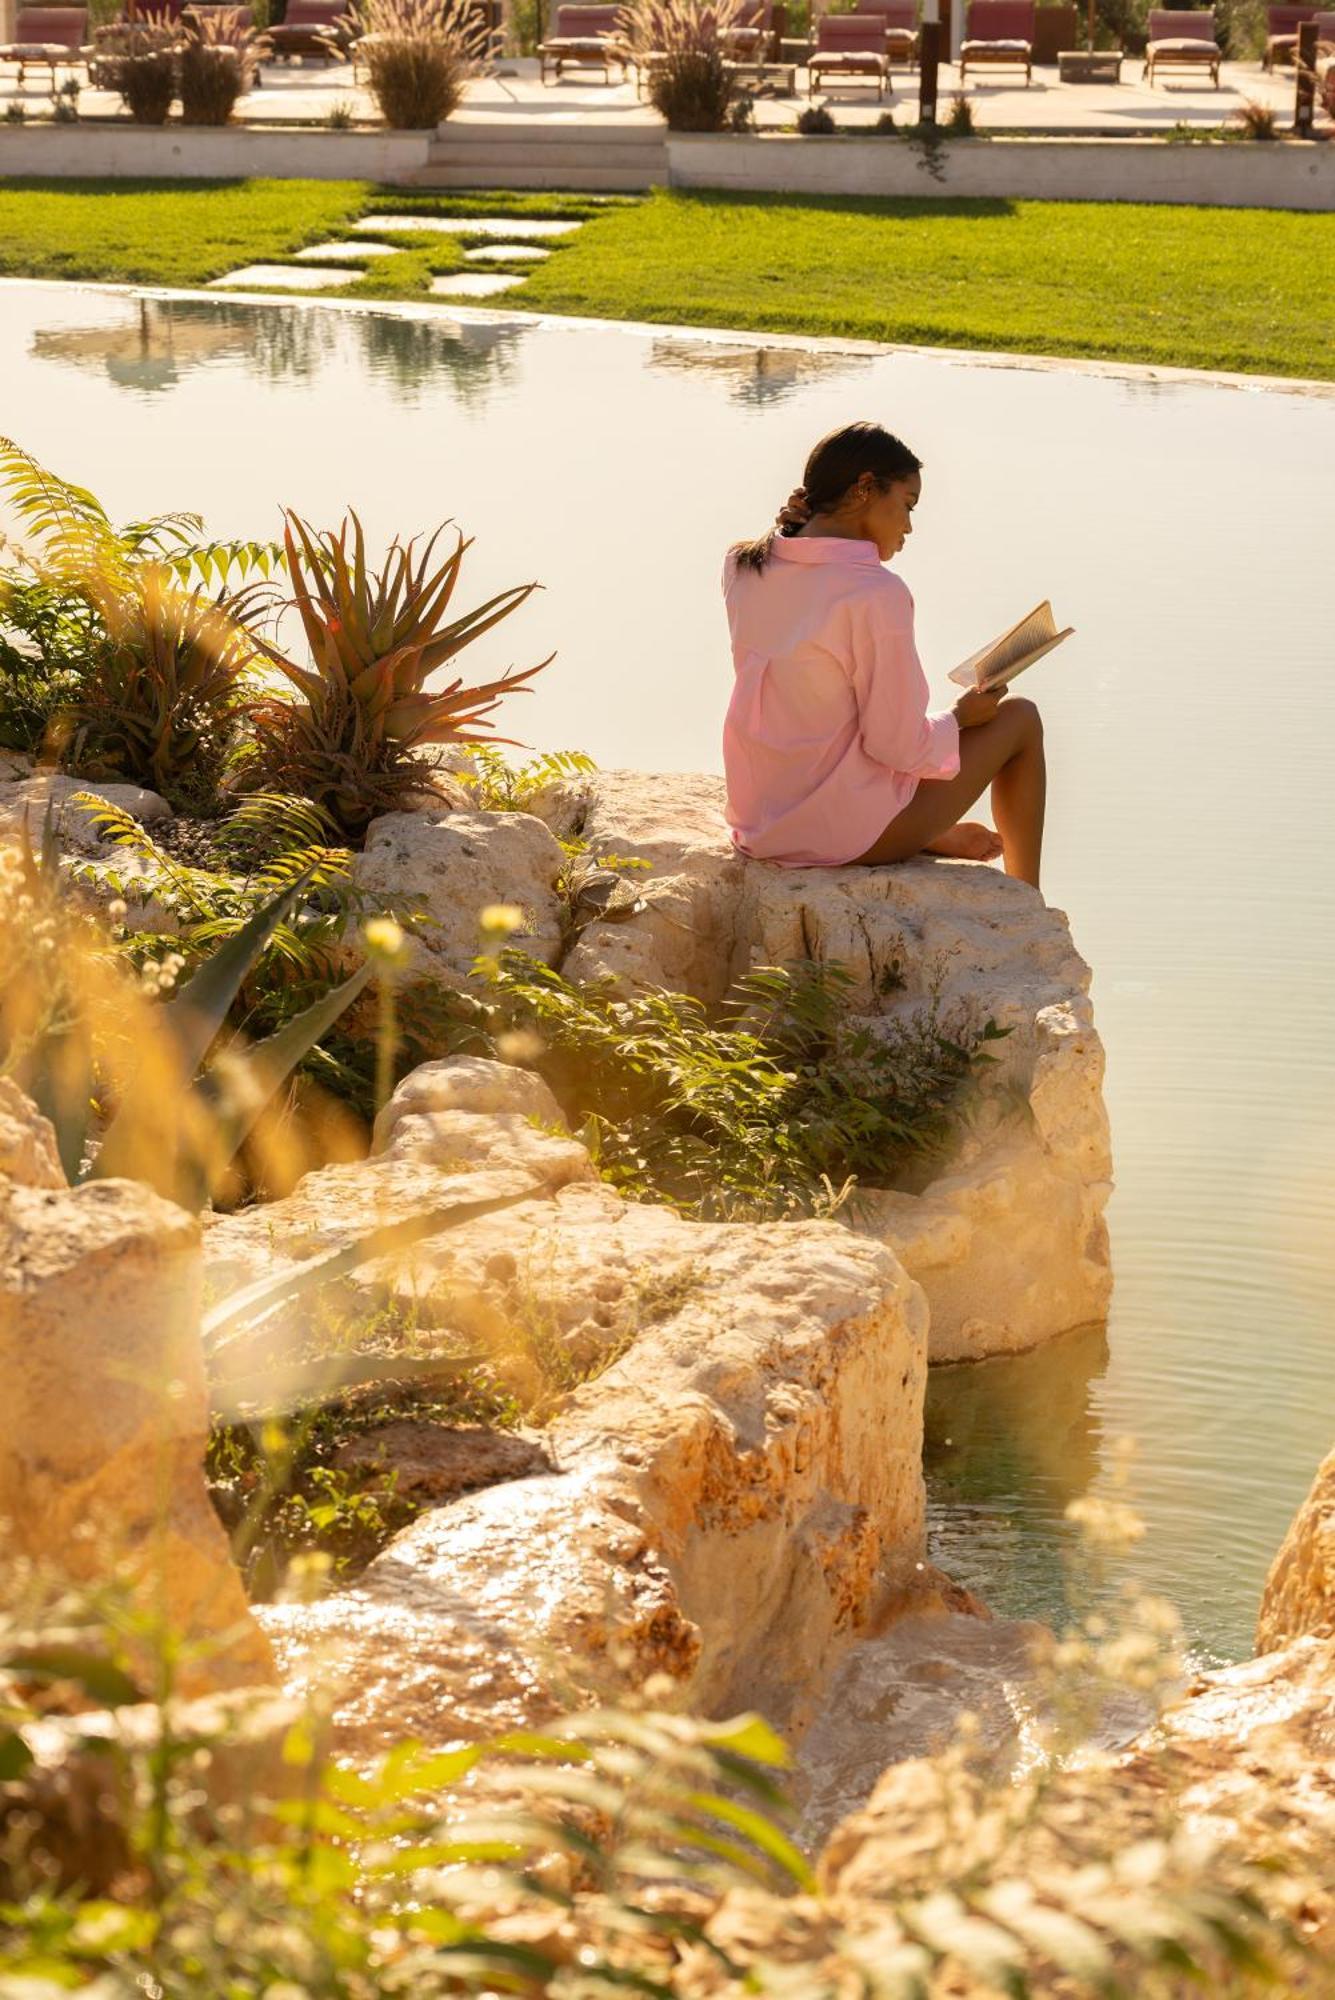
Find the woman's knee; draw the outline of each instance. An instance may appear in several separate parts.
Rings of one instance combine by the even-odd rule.
[[[1043,737],[1043,725],[1041,715],[1034,701],[1026,697],[1008,697],[1003,705],[1002,713],[1011,717],[1011,725],[1018,738],[1025,743],[1040,743]]]

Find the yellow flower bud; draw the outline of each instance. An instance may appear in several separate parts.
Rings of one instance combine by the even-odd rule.
[[[485,906],[479,913],[479,924],[484,933],[495,935],[509,935],[522,927],[525,921],[524,912],[520,906],[510,903],[498,903]]]

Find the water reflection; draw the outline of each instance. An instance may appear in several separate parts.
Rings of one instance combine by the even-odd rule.
[[[1101,1325],[1081,1329],[1026,1354],[970,1365],[933,1369],[929,1380],[924,1447],[933,1558],[951,1575],[975,1590],[1001,1615],[1037,1616],[1059,1626],[1080,1610],[1079,1570],[1071,1561],[1077,1541],[1063,1516],[1068,1503],[1088,1490],[1099,1475],[1103,1434],[1091,1392],[1108,1368],[1107,1330]]]
[[[817,377],[825,379],[868,367],[870,357],[782,348],[715,346],[699,341],[656,339],[650,349],[651,367],[710,375],[728,384],[730,401],[746,406],[762,406],[783,401],[801,386]]]
[[[104,374],[117,386],[150,395],[176,388],[184,377],[201,368],[244,361],[255,378],[272,381],[312,379],[340,354],[347,353],[404,400],[413,400],[426,386],[447,382],[461,405],[477,407],[513,375],[517,346],[523,329],[512,323],[461,325],[444,319],[422,320],[387,314],[335,315],[282,304],[262,310],[236,303],[145,298],[128,303],[124,316],[111,324],[36,329],[31,340],[31,357]]]

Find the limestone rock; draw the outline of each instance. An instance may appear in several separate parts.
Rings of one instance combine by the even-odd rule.
[[[851,1006],[868,1021],[892,1023],[935,1003],[946,1026],[994,1021],[1005,1030],[983,1096],[947,1168],[922,1195],[867,1193],[856,1212],[857,1226],[890,1242],[929,1295],[934,1362],[1020,1350],[1107,1314],[1112,1282],[1104,1212],[1111,1188],[1110,1138],[1102,1098],[1103,1054],[1088,1001],[1089,970],[1075,952],[1065,916],[993,867],[924,858],[892,868],[786,869],[737,857],[724,826],[722,781],[679,773],[651,777],[619,772],[593,776],[580,830],[593,849],[647,858],[653,872],[632,878],[646,905],[625,923],[592,925],[583,931],[562,968],[575,981],[609,979],[622,992],[656,985],[714,1002],[749,968],[808,959],[840,962],[852,974]]]
[[[565,1120],[553,1095],[543,1080],[531,1071],[483,1058],[458,1056],[421,1064],[402,1080],[376,1120],[374,1136],[375,1151],[398,1150],[404,1125],[411,1119],[447,1113],[492,1117],[501,1114],[525,1119],[560,1132],[565,1130]]]
[[[364,1481],[392,1479],[395,1496],[424,1505],[440,1505],[467,1493],[508,1481],[554,1470],[541,1441],[521,1434],[411,1419],[390,1420],[349,1440],[335,1453],[334,1465]]]
[[[373,821],[353,872],[357,885],[367,896],[383,898],[387,909],[415,899],[430,920],[422,938],[421,969],[453,984],[466,979],[480,946],[478,915],[488,905],[515,904],[525,912],[525,927],[511,942],[547,963],[555,963],[561,944],[561,923],[556,883],[564,858],[557,839],[539,819],[520,813],[451,812],[440,809],[388,814]]]
[[[106,854],[109,845],[100,838],[88,808],[70,803],[76,793],[89,793],[126,812],[145,825],[171,816],[171,809],[160,795],[134,785],[96,782],[62,776],[45,774],[9,783],[0,783],[0,838],[17,836],[25,818],[34,844],[39,840],[48,806],[54,811],[59,841],[64,849],[87,855]]]
[[[118,1567],[128,1571],[134,1588],[151,1588],[178,1634],[200,1649],[185,1666],[186,1692],[264,1679],[272,1672],[267,1647],[250,1617],[223,1533],[207,1498],[202,1467],[208,1420],[198,1321],[201,1276],[198,1223],[180,1209],[129,1181],[108,1180],[69,1189],[11,1187],[0,1223],[0,1378],[6,1386],[0,1427],[0,1516],[15,1549],[74,1578],[106,1581]]]
[[[29,1187],[62,1188],[66,1185],[59,1158],[54,1128],[10,1078],[0,1077],[0,1176]]]
[[[558,1473],[508,1482],[419,1517],[370,1566],[355,1587],[312,1607],[272,1606],[260,1612],[290,1679],[334,1682],[344,1739],[360,1746],[406,1730],[437,1740],[543,1719],[580,1691],[611,1693],[656,1671],[669,1672],[695,1707],[762,1706],[785,1716],[882,1597],[887,1562],[911,1563],[921,1552],[923,1505],[920,1454],[925,1335],[923,1301],[889,1252],[829,1224],[701,1225],[576,1182],[556,1196],[466,1225],[425,1245],[414,1275],[450,1327],[501,1340],[518,1326],[550,1354],[576,1353],[571,1380],[602,1362],[602,1372],[574,1389],[545,1437]]]
[[[745,864],[733,849],[723,817],[723,782],[697,774],[668,774],[650,779],[628,772],[600,772],[590,780],[579,831],[595,857],[608,854],[648,861],[650,872],[635,871],[628,876],[646,906],[631,922],[590,924],[581,934],[565,965],[566,976],[582,984],[610,978],[622,992],[659,987],[715,1002],[722,998],[732,980],[734,949],[734,916]]]
[[[530,1072],[481,1058],[453,1057],[422,1065],[402,1081],[376,1121],[377,1158],[322,1168],[304,1177],[288,1199],[221,1218],[209,1228],[205,1264],[212,1292],[220,1296],[255,1278],[341,1246],[376,1229],[443,1206],[530,1194],[541,1201],[568,1182],[594,1179],[587,1151],[565,1132],[559,1109],[544,1083]],[[403,1290],[414,1290],[419,1270],[429,1273],[450,1253],[428,1239],[396,1268]],[[286,1321],[288,1339],[297,1335],[296,1317]],[[497,1221],[504,1231],[506,1210]]]
[[[1256,1642],[1258,1652],[1268,1652],[1310,1633],[1335,1640],[1335,1449],[1319,1467],[1312,1486],[1289,1529],[1267,1577],[1261,1603]]]

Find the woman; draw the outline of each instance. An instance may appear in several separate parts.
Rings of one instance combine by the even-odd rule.
[[[947,714],[927,713],[928,689],[915,647],[912,597],[901,579],[883,568],[909,536],[922,489],[921,462],[902,442],[874,423],[855,423],[828,435],[811,451],[801,486],[779,517],[779,531],[731,550],[723,575],[736,677],[723,735],[729,818],[735,844],[747,855],[795,866],[892,863],[923,852],[979,861],[1002,855],[1008,873],[1038,888],[1045,803],[1045,769],[1041,721],[1032,701],[969,689]],[[960,816],[989,786],[998,833]]]

